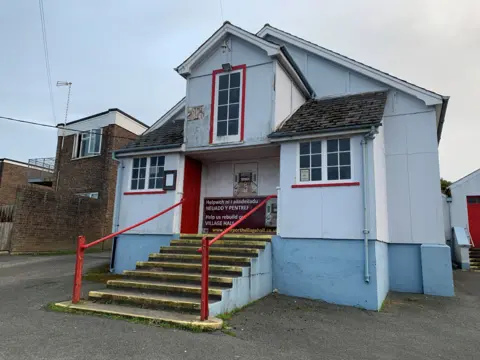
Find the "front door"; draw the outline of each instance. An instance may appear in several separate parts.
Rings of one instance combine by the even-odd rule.
[[[185,200],[182,206],[181,229],[181,233],[191,234],[198,233],[199,220],[200,200],[202,169],[202,163],[196,160],[186,156],[185,161],[184,179],[183,196]]]
[[[480,196],[467,196],[467,203],[468,217],[469,231],[473,241],[475,248],[480,248]]]

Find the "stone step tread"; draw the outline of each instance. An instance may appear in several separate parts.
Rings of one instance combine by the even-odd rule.
[[[180,280],[201,281],[201,274],[196,274],[177,272],[150,271],[134,270],[126,270],[122,273],[127,276],[139,276],[157,278],[170,278]],[[232,277],[224,276],[212,276],[210,273],[209,278],[209,282],[215,282],[226,283],[230,284],[234,281]]]
[[[186,292],[201,293],[201,286],[189,284],[168,282],[155,281],[135,280],[108,280],[106,285],[122,286],[126,287],[143,288],[165,290],[171,289],[172,290],[185,290]],[[209,286],[209,293],[213,295],[221,295],[223,290],[227,289],[229,288],[214,286]]]
[[[129,300],[129,299],[153,301],[160,304],[163,303],[174,303],[178,305],[200,307],[200,298],[196,297],[190,297],[178,296],[167,294],[161,294],[143,293],[136,291],[121,289],[102,289],[104,290],[89,291],[89,298],[101,299],[101,298],[114,296],[116,298],[113,300]],[[217,302],[218,301],[213,300],[209,300],[209,304]]]
[[[185,325],[196,326],[213,330],[222,328],[223,320],[211,316],[207,321],[200,321],[200,317],[197,315],[184,313],[180,312],[148,309],[138,307],[121,305],[96,303],[89,301],[83,301],[77,304],[73,304],[69,301],[66,302],[56,303],[57,306],[81,311],[120,316],[127,318],[139,318],[156,321],[185,326]]]
[[[214,246],[210,247],[210,252],[217,252],[240,253],[244,253],[259,254],[260,249],[250,248],[246,248],[224,247],[212,247]],[[182,251],[195,252],[200,248],[197,246],[168,246],[166,247],[160,247],[161,251],[165,250],[169,252]]]
[[[222,239],[243,240],[261,240],[270,242],[272,238],[273,235],[259,234],[227,234],[222,237]],[[208,239],[212,239],[218,235],[219,234],[180,234],[180,239],[201,239],[206,236],[207,236]]]
[[[237,240],[219,239],[215,243],[211,245],[211,248],[225,246],[223,247],[228,247],[236,245],[247,246],[251,246],[264,248],[269,241],[263,241],[261,240],[257,241],[251,240],[253,241],[247,240]],[[172,240],[170,244],[172,246],[195,245],[201,246],[201,239],[181,239],[179,240]]]
[[[173,268],[171,267],[180,268],[197,269],[201,269],[201,264],[197,263],[182,263],[172,262],[150,261],[139,261],[136,266],[145,267],[149,266],[156,267],[160,267]],[[212,270],[216,270],[223,271],[221,270],[232,271],[242,271],[242,267],[240,266],[223,265],[213,264],[209,264],[209,268]]]
[[[173,254],[157,253],[153,253],[149,255],[150,258],[169,259],[180,259],[199,260],[203,259],[201,254]],[[229,260],[241,262],[248,262],[252,259],[249,257],[242,256],[222,255],[209,255],[209,259],[218,261],[225,260]]]

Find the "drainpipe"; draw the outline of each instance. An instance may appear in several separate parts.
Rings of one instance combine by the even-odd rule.
[[[112,160],[117,162],[118,166],[116,186],[114,205],[114,210],[112,222],[112,232],[118,231],[119,223],[119,215],[122,185],[123,185],[123,178],[124,166],[122,161],[116,157],[115,150],[112,153]],[[116,240],[114,237],[112,240],[112,247],[110,263],[110,271],[112,272],[114,271],[116,246]]]
[[[366,283],[370,283],[369,260],[369,245],[368,247],[370,229],[369,228],[369,209],[368,204],[369,200],[368,185],[368,147],[367,149],[368,140],[373,140],[378,131],[375,127],[372,127],[370,131],[365,135],[361,142],[363,153],[362,159],[363,163],[363,197],[364,219],[364,227],[363,231],[364,239],[364,279]]]

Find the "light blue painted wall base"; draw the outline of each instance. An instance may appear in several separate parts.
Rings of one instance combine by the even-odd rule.
[[[423,279],[423,288],[425,294],[441,296],[454,296],[454,291],[452,267],[449,247],[445,245],[435,244],[429,245],[425,244],[421,246],[422,275]]]
[[[212,316],[228,312],[246,305],[251,302],[259,299],[271,293],[272,289],[272,245],[267,243],[265,250],[262,250],[257,258],[252,259],[250,268],[245,267],[241,277],[233,278],[232,289],[222,290],[222,299],[209,307],[209,311]]]
[[[170,234],[153,235],[149,234],[148,235],[130,234],[122,234],[115,239],[115,258],[113,264],[113,272],[120,275],[125,270],[131,270],[135,269],[137,261],[147,261],[149,254],[159,252],[161,246],[168,246],[174,235]]]
[[[460,268],[463,270],[469,270],[470,268],[470,264],[469,262],[467,263],[464,262],[460,264]]]
[[[381,306],[389,288],[387,245],[373,241],[369,241],[369,258],[370,282],[366,284],[364,276],[364,245],[363,240],[302,239],[282,238],[277,236],[272,239],[273,253],[273,285],[280,293],[288,295],[322,300],[332,303],[360,307],[372,310],[378,310]]]
[[[400,292],[423,293],[422,267],[420,251],[420,244],[388,244],[389,270],[390,290]]]

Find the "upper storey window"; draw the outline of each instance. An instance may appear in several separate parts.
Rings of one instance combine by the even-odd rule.
[[[244,118],[245,84],[245,79],[246,69],[245,65],[232,67],[232,71],[226,72],[222,69],[213,71],[212,90],[212,108],[210,138],[210,143],[238,142],[243,140]]]
[[[87,131],[79,133],[75,137],[73,153],[73,158],[79,158],[92,156],[99,155],[101,151],[102,133],[103,129],[94,129]]]

